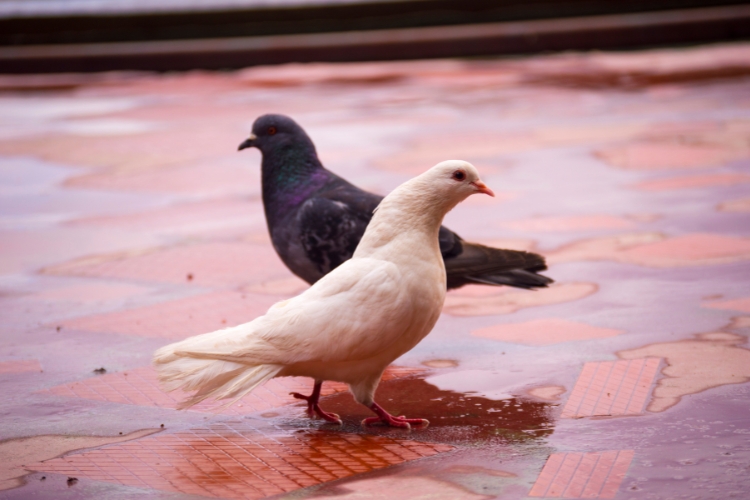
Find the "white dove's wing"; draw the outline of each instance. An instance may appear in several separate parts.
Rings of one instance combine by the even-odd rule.
[[[411,326],[414,304],[421,299],[409,295],[408,288],[404,287],[405,278],[394,263],[373,259],[355,259],[346,262],[334,272],[323,278],[307,293],[290,300],[287,307],[295,312],[285,313],[286,304],[278,304],[269,311],[267,318],[272,321],[279,321],[284,325],[274,332],[264,331],[261,336],[280,350],[288,350],[291,361],[320,361],[324,362],[353,361],[369,358],[393,346]]]
[[[300,295],[273,305],[265,315],[249,323],[224,330],[227,334],[215,338],[207,345],[180,351],[188,356],[223,360],[241,363],[287,365],[304,362],[324,362],[355,361],[369,358],[393,346],[414,321],[413,316],[415,297],[410,297],[403,285],[403,278],[397,266],[390,262],[374,259],[353,259],[343,264]]]

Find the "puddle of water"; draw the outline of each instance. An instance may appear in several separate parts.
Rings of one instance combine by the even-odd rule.
[[[475,395],[497,401],[512,399],[518,388],[529,383],[528,375],[521,372],[507,372],[503,373],[483,370],[463,370],[428,377],[425,381],[443,390]]]
[[[139,106],[141,99],[128,98],[124,97],[114,98],[82,97],[49,97],[24,96],[20,97],[0,97],[0,107],[3,111],[0,121],[0,139],[8,139],[31,135],[55,132],[70,126],[75,133],[76,121],[66,125],[68,119],[78,117],[87,117],[114,113],[129,110]]]
[[[408,499],[419,500],[453,500],[458,498],[469,500],[489,499],[493,497],[473,493],[455,484],[425,477],[409,477],[389,476],[348,482],[344,485],[336,488],[337,491],[331,494],[316,495],[314,499],[341,500],[367,499],[378,500]]]
[[[290,420],[285,420],[285,424],[297,427],[309,424],[320,432],[367,433],[405,436],[422,441],[426,440],[453,444],[497,440],[506,443],[533,441],[551,434],[554,426],[553,415],[556,404],[509,396],[500,400],[488,398],[481,394],[460,392],[439,388],[430,381],[441,376],[426,378],[405,378],[382,383],[376,392],[376,401],[394,415],[404,415],[410,418],[425,418],[431,422],[427,429],[415,429],[409,434],[405,435],[402,430],[370,425],[364,432],[359,424],[363,418],[373,416],[368,410],[355,402],[349,393],[339,393],[323,399],[321,405],[326,410],[339,414],[345,422],[341,429],[330,428],[315,421],[306,420],[305,414],[301,411]],[[464,372],[465,381],[471,377],[471,373]],[[494,397],[506,395],[498,392],[490,395]],[[485,378],[489,372],[481,372]]]
[[[100,119],[72,120],[59,123],[58,130],[70,134],[84,136],[116,136],[138,134],[146,133],[161,128],[158,124],[141,120],[106,118]]]
[[[135,193],[114,193],[61,188],[62,181],[77,173],[77,169],[53,164],[30,158],[0,158],[0,230],[25,230],[43,227],[86,215],[121,212],[127,206],[129,211],[154,207],[159,201],[156,196],[151,196]]]

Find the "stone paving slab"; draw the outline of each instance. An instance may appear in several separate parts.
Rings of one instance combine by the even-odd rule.
[[[42,367],[38,360],[32,359],[30,360],[19,360],[0,362],[0,374],[33,372],[42,372]]]
[[[282,299],[278,296],[263,295],[237,291],[224,291],[194,296],[142,307],[63,321],[62,326],[67,329],[103,333],[112,333],[179,340],[191,336],[245,323],[265,313],[271,305]]]
[[[315,436],[266,436],[248,423],[228,421],[224,424],[172,434],[161,434],[128,443],[108,446],[91,451],[28,465],[29,469],[122,484],[217,498],[258,499],[451,451],[453,446],[405,440],[395,440],[387,437],[338,434]]]
[[[197,285],[237,285],[260,282],[276,277],[287,276],[288,272],[269,245],[259,245],[237,242],[214,242],[208,243],[142,251],[132,255],[103,256],[75,261],[45,269],[45,274],[123,279],[136,281],[174,283],[181,284],[188,282]]]
[[[160,387],[155,369],[147,366],[121,372],[96,376],[80,381],[54,387],[38,392],[45,394],[135,405],[174,409],[190,395],[179,390],[166,393]],[[294,398],[290,393],[295,392],[306,394],[312,392],[312,380],[302,377],[286,377],[273,379],[231,405],[213,400],[204,401],[190,408],[190,411],[231,415],[245,415],[293,404],[301,404],[300,400]],[[422,368],[414,368],[390,366],[381,379],[387,381],[416,375],[425,372]],[[320,395],[325,396],[348,391],[348,385],[337,382],[326,382]]]
[[[746,73],[750,45],[741,44],[622,53],[566,54],[508,60],[446,60],[387,63],[293,65],[211,73],[32,76],[0,79],[0,391],[1,434],[0,486],[3,498],[111,498],[281,495],[297,498],[528,498],[531,493],[549,496],[733,498],[750,488],[745,470],[750,466],[748,277],[750,226],[747,219],[750,103]],[[255,150],[236,152],[256,116],[268,112],[288,113],[308,131],[325,165],[353,183],[382,194],[436,162],[455,156],[472,162],[499,196],[470,199],[450,212],[445,223],[468,241],[543,253],[555,285],[537,292],[472,285],[450,292],[435,331],[399,360],[397,373],[378,388],[377,400],[391,412],[430,419],[431,426],[409,433],[358,424],[371,413],[336,384],[324,384],[325,408],[340,414],[345,422],[337,428],[306,417],[303,404],[287,393],[310,391],[310,379],[276,379],[223,412],[209,404],[192,411],[173,411],[183,394],[162,394],[148,365],[151,352],[168,342],[252,320],[274,303],[301,292],[308,286],[283,267],[270,245],[260,195],[259,153]],[[311,466],[300,458],[314,438],[324,443],[357,438],[379,450],[392,442],[429,443],[430,459],[386,459],[335,473],[330,459],[367,457],[344,443]],[[253,455],[219,456],[219,445],[234,435]],[[30,442],[39,448],[24,461],[43,464],[24,470],[17,452]],[[169,457],[179,460],[179,468],[163,465]],[[253,470],[274,480],[260,482]],[[81,479],[68,486],[68,473]]]

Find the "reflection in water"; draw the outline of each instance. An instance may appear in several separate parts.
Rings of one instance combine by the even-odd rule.
[[[455,447],[439,443],[423,443],[408,439],[393,439],[389,437],[354,433],[276,432],[268,428],[257,428],[247,419],[237,419],[175,433],[161,433],[154,436],[52,459],[32,466],[34,470],[125,485],[220,498],[257,499],[356,475],[451,451]]]
[[[498,401],[466,393],[442,390],[420,378],[405,378],[382,383],[377,390],[376,400],[394,415],[405,415],[411,418],[427,418],[431,425],[425,430],[420,429],[404,436],[413,439],[448,442],[484,441],[490,439],[500,439],[511,442],[523,441],[550,435],[553,431],[552,410],[557,404],[514,398]],[[349,393],[334,394],[322,400],[322,408],[339,414],[345,422],[344,426],[339,432],[359,432],[359,423],[363,418],[371,416],[368,410],[355,402]],[[398,430],[372,425],[366,432],[378,434],[385,433],[393,437]],[[335,431],[336,427],[324,425],[316,421],[313,426],[326,430]],[[296,420],[293,425],[300,426]]]

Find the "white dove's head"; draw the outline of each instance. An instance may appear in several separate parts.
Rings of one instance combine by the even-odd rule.
[[[472,194],[482,193],[494,196],[493,192],[481,180],[475,167],[466,161],[456,160],[448,160],[440,163],[418,176],[402,184],[385,197],[377,208],[355,253],[354,257],[364,257],[385,247],[402,233],[407,234],[416,228],[428,228],[435,231],[436,236],[445,215],[459,203]],[[433,243],[437,244],[437,237]]]
[[[435,187],[444,196],[453,200],[457,203],[473,194],[482,193],[495,197],[493,191],[484,184],[474,166],[466,161],[458,160],[448,160],[437,164],[421,176]]]

